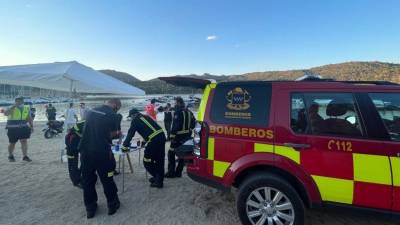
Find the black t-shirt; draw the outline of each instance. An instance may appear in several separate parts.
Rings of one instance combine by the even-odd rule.
[[[97,154],[106,153],[108,154],[111,149],[111,145],[112,141],[111,132],[118,131],[120,121],[116,113],[109,106],[103,105],[103,106],[95,108],[91,110],[87,113],[85,127],[82,136],[81,142],[79,146],[79,150],[83,153],[95,153]]]
[[[46,111],[47,115],[49,120],[55,120],[56,116],[56,109],[53,107],[48,107],[48,109]]]
[[[170,111],[165,111],[164,114],[164,121],[167,122],[172,122],[172,112]]]

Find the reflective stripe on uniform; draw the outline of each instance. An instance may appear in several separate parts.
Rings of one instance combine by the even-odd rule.
[[[390,157],[390,161],[392,170],[393,184],[396,187],[400,187],[400,158],[398,157]]]
[[[354,181],[350,180],[340,179],[328,177],[319,176],[315,176],[313,175],[312,177],[317,185],[321,195],[322,200],[324,201],[328,201],[348,204],[352,204],[353,200]]]
[[[189,130],[184,130],[180,131],[177,131],[177,134],[186,134],[190,132]]]
[[[114,171],[109,172],[107,173],[107,177],[112,177],[114,175]]]
[[[163,132],[163,130],[161,129],[157,130],[143,117],[141,117],[140,120],[146,124],[153,132],[153,133],[148,136],[148,138],[147,142],[150,142],[152,138],[153,138],[157,135]]]
[[[157,135],[163,132],[163,130],[161,129],[159,130],[158,130],[152,133],[152,134],[148,136],[148,142],[151,142],[149,141]]]
[[[22,123],[24,124],[14,125],[6,125],[6,128],[17,128],[26,127],[29,125],[26,123]]]
[[[385,156],[373,155],[362,154],[354,153],[353,158],[354,180],[356,181],[372,183],[377,184],[392,185],[391,170],[390,165],[389,158]]]
[[[153,161],[149,158],[147,158],[143,157],[143,161],[146,162],[150,162]]]
[[[142,117],[139,119],[143,121],[141,122],[144,122],[151,130],[152,128],[153,133],[154,132],[157,130],[143,117]]]
[[[182,132],[186,130],[186,125],[185,127],[186,119],[186,111],[182,111],[183,117],[183,121],[182,130],[179,132]]]
[[[217,84],[213,83],[206,86],[201,100],[198,112],[198,115],[197,120],[199,121],[203,121],[205,113],[208,100],[211,89],[215,88]]]
[[[177,130],[177,134],[186,134],[190,133],[191,116],[191,114],[187,111],[182,111],[183,117],[183,121],[182,130],[178,131]],[[187,113],[187,117],[186,119],[186,115]]]
[[[90,111],[98,114],[105,115],[107,114],[104,112],[102,112],[97,110],[91,109]]]
[[[213,174],[214,176],[222,178],[224,175],[227,169],[229,168],[230,164],[229,162],[225,162],[219,161],[214,160],[213,163]]]

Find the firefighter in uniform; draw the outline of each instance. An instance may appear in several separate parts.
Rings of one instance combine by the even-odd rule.
[[[82,132],[84,127],[85,121],[80,121],[69,131],[65,138],[65,142],[66,146],[68,162],[68,169],[70,178],[74,186],[80,187],[81,189],[81,172],[78,165],[79,163],[79,155],[78,146],[82,136]]]
[[[185,103],[181,97],[177,97],[175,101],[175,112],[173,120],[172,125],[170,136],[171,140],[170,150],[168,152],[168,171],[165,175],[166,178],[170,178],[181,177],[184,166],[184,159],[178,159],[178,165],[176,166],[175,154],[174,150],[180,146],[186,141],[191,138],[193,127],[194,129],[196,123],[195,118],[192,112],[185,107]]]
[[[119,120],[116,112],[121,108],[121,102],[117,99],[110,99],[103,105],[88,111],[80,143],[78,148],[81,155],[81,163],[82,183],[84,202],[88,218],[94,217],[97,209],[97,195],[95,186],[97,179],[97,174],[100,179],[107,200],[108,210],[108,215],[112,215],[119,209],[120,205],[117,192],[118,190],[113,178],[116,165],[115,159],[111,149],[112,139],[121,136],[120,131],[118,131],[118,124]]]
[[[9,143],[8,148],[9,154],[8,158],[10,162],[15,162],[15,159],[13,153],[17,142],[20,141],[23,155],[23,160],[28,162],[32,162],[31,161],[27,154],[28,146],[27,139],[29,139],[33,130],[33,121],[31,117],[30,108],[29,106],[25,105],[22,97],[15,98],[15,104],[3,113],[8,117],[6,126],[8,139],[9,139]]]
[[[146,143],[145,148],[143,162],[146,169],[150,174],[153,177],[149,179],[151,187],[161,188],[163,187],[164,173],[165,147],[166,138],[163,130],[153,119],[146,115],[141,114],[137,109],[131,109],[128,116],[132,118],[130,127],[122,148],[122,151],[129,151],[130,143],[136,132],[136,131],[142,136]]]

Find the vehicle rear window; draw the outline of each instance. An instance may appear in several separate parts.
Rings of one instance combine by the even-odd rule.
[[[215,123],[227,124],[248,125],[264,127],[268,126],[268,122],[270,109],[271,95],[271,83],[263,82],[235,82],[231,83],[222,83],[217,85],[212,103],[210,116],[212,121]]]
[[[390,135],[392,141],[400,141],[400,93],[370,93],[369,95],[373,102],[386,128]]]

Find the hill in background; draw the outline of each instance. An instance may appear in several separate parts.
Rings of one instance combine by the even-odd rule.
[[[312,68],[300,70],[276,71],[259,72],[247,73],[242,75],[229,77],[232,80],[293,80],[307,74],[313,74],[320,75],[324,78],[332,78],[336,80],[382,80],[400,83],[400,64],[385,63],[379,62],[346,62],[348,63],[332,64]]]
[[[219,82],[224,81],[247,80],[293,80],[307,74],[311,74],[320,75],[324,78],[332,78],[336,80],[379,80],[390,81],[400,83],[400,64],[377,62],[346,62],[348,63],[332,64],[307,69],[297,70],[277,71],[255,72],[238,75],[213,75],[209,74],[197,75],[193,74],[187,75],[178,75],[184,77],[190,77],[202,79],[213,79]],[[202,91],[189,88],[176,87],[165,83],[165,82],[158,79],[155,79],[147,81],[142,81],[127,73],[120,72],[113,70],[102,70],[100,71],[122,81],[140,88],[146,91],[147,94],[167,94],[198,93]]]

